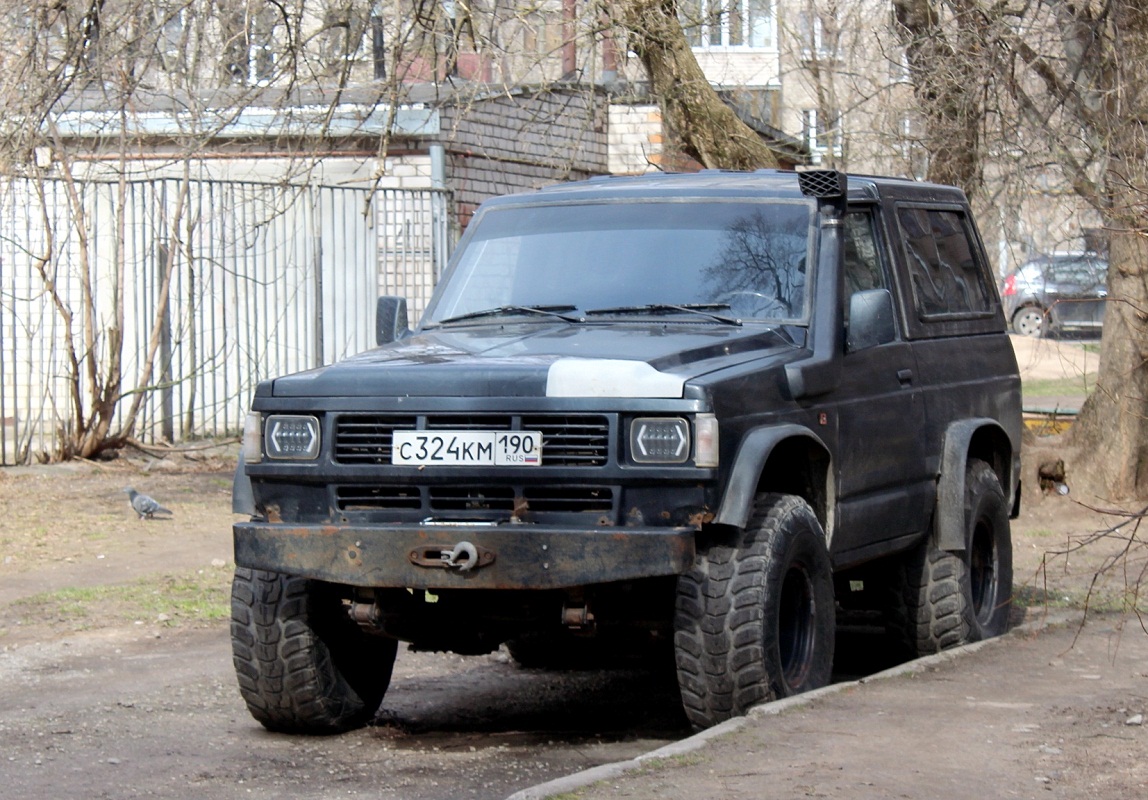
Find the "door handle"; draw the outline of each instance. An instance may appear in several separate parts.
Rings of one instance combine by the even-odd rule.
[[[912,384],[913,374],[911,369],[902,369],[897,372],[897,376],[899,383],[903,386],[908,386]]]

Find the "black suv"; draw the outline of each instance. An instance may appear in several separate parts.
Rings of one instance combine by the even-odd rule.
[[[597,179],[489,201],[478,211],[417,329],[408,332],[403,300],[379,299],[378,348],[335,365],[259,384],[248,421],[234,504],[252,520],[234,525],[233,652],[242,695],[254,717],[269,729],[318,734],[368,722],[382,703],[399,640],[419,649],[485,654],[504,644],[523,666],[556,667],[657,658],[676,664],[684,707],[694,726],[710,726],[764,701],[818,687],[830,681],[837,613],[880,612],[894,646],[911,656],[999,634],[1008,626],[1012,578],[1009,520],[1019,510],[1020,383],[992,275],[962,192],[950,187],[824,171],[762,171]]]

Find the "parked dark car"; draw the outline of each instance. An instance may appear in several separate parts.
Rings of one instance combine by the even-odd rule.
[[[827,171],[707,173],[596,179],[488,201],[476,213],[418,327],[408,331],[403,300],[380,298],[375,349],[321,369],[264,381],[255,392],[235,488],[235,510],[251,518],[234,526],[233,653],[241,692],[253,716],[272,731],[326,733],[367,723],[383,701],[399,641],[418,649],[483,655],[504,645],[522,666],[616,665],[649,658],[676,669],[685,713],[696,727],[715,725],[758,703],[822,686],[831,679],[837,611],[881,617],[898,652],[910,657],[997,635],[1006,630],[1013,587],[1009,519],[1018,513],[1021,424],[1018,369],[993,277],[963,192],[953,187]]]
[[[1101,332],[1107,293],[1107,261],[1101,256],[1090,253],[1072,253],[1047,255],[1034,258],[1006,276],[1001,286],[1002,301],[1013,331],[1024,336],[1048,336],[1068,332]]]

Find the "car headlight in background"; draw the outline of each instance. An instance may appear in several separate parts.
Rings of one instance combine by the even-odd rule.
[[[312,416],[272,415],[267,417],[264,430],[264,441],[267,458],[286,460],[313,460],[318,457],[320,449],[320,429],[319,420]]]

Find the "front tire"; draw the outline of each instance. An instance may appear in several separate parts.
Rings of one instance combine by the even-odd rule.
[[[835,613],[831,565],[822,528],[808,503],[793,495],[758,494],[749,524],[729,543],[714,544],[698,555],[694,568],[679,578],[676,603],[674,644],[678,680],[686,715],[695,727],[703,729],[744,713],[753,705],[825,686],[831,679],[835,630]]]
[[[390,680],[398,642],[366,634],[346,615],[334,585],[285,574],[237,568],[233,579],[231,631],[233,658],[241,693],[252,716],[268,730],[287,733],[328,734],[349,730],[369,722],[378,710]]]
[[[895,571],[889,630],[909,657],[916,657],[1000,635],[1007,631],[1012,600],[1012,553],[1007,501],[998,477],[989,464],[972,458],[965,469],[965,506],[966,550],[956,553],[938,549],[932,536],[903,558]]]

